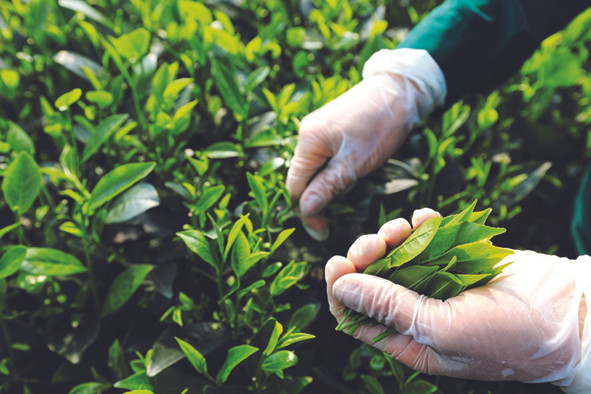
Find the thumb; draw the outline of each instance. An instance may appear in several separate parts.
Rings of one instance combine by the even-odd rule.
[[[311,216],[320,213],[335,196],[342,194],[351,189],[354,185],[357,178],[355,170],[351,163],[337,157],[333,157],[328,163],[312,180],[304,191],[300,199],[300,211],[303,216]]]

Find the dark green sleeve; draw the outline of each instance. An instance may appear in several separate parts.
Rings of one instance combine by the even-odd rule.
[[[456,101],[463,93],[475,91],[485,91],[493,89],[518,69],[522,64],[535,50],[543,39],[561,29],[578,14],[591,5],[591,0],[448,0],[431,12],[428,17],[418,24],[400,44],[398,48],[414,48],[427,50],[439,65],[444,73],[448,88],[447,102]]]

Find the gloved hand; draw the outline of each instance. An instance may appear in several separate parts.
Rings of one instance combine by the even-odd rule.
[[[514,261],[505,270],[485,286],[468,290],[455,297],[445,301],[430,299],[379,277],[357,273],[385,254],[387,249],[399,244],[411,234],[410,224],[406,220],[397,219],[387,223],[376,234],[361,236],[350,248],[347,257],[334,256],[326,265],[327,292],[331,311],[339,322],[343,317],[340,312],[343,305],[373,318],[381,324],[375,326],[365,325],[354,333],[355,337],[369,344],[388,327],[393,327],[399,332],[380,341],[374,345],[413,369],[426,373],[481,380],[514,380],[526,382],[551,382],[560,386],[568,393],[591,393],[591,319],[588,314],[591,303],[591,257],[583,256],[573,260],[526,251],[517,251],[499,264]],[[412,222],[415,228],[437,212],[429,209],[415,211]]]
[[[334,100],[304,118],[300,126],[298,144],[287,175],[286,186],[295,201],[299,199],[299,209],[303,224],[313,238],[324,241],[328,235],[328,228],[322,210],[333,197],[352,188],[356,180],[383,165],[402,143],[413,126],[427,115],[435,107],[443,103],[446,92],[446,86],[442,71],[426,51],[409,49],[379,51],[366,62],[361,82]]]

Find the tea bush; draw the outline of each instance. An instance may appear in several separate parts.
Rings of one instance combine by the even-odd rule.
[[[509,228],[499,244],[565,254],[574,254],[568,235],[568,210],[591,147],[589,136],[591,84],[588,70],[591,12],[584,13],[564,31],[549,37],[515,77],[488,95],[469,96],[433,116],[417,128],[396,157],[327,209],[333,232],[327,243],[315,243],[301,228],[283,182],[296,144],[299,120],[357,83],[364,63],[378,48],[394,48],[407,31],[439,2],[308,0],[272,1],[115,0],[0,0],[0,172],[2,179],[0,206],[0,386],[4,392],[137,393],[207,393],[390,392],[394,393],[538,391],[552,387],[496,383],[482,383],[417,375],[383,354],[333,330],[335,324],[326,307],[322,268],[329,256],[346,253],[347,245],[363,232],[374,231],[381,223],[427,204],[448,214],[478,198],[483,207],[492,207],[491,223]],[[560,211],[549,209],[558,203],[566,206]]]

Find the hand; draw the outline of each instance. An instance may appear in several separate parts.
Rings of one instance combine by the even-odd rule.
[[[591,261],[588,257],[572,260],[526,251],[518,251],[506,259],[514,261],[504,271],[485,286],[468,290],[453,298],[443,301],[428,298],[379,277],[357,273],[385,254],[387,250],[399,244],[411,234],[411,226],[406,220],[398,219],[385,224],[378,233],[360,237],[351,247],[346,258],[335,255],[326,265],[327,292],[331,311],[339,322],[343,317],[340,312],[343,305],[373,318],[382,324],[376,326],[364,325],[353,336],[371,345],[373,338],[392,326],[399,332],[380,341],[374,345],[413,369],[426,373],[481,380],[515,380],[529,382],[551,382],[573,388],[570,392],[590,392],[589,367],[590,349],[588,304],[591,300]],[[422,209],[413,214],[413,227],[418,227],[428,218],[439,213],[429,209]]]
[[[328,226],[322,213],[323,209],[334,196],[350,190],[358,179],[384,164],[403,142],[413,124],[418,121],[417,104],[417,95],[421,95],[410,80],[397,75],[383,73],[364,80],[342,95],[304,118],[301,123],[298,144],[287,175],[286,186],[295,201],[299,199],[299,209],[303,224],[312,237],[318,240],[325,240],[328,235]]]

